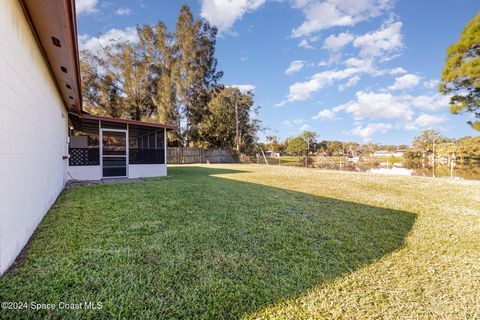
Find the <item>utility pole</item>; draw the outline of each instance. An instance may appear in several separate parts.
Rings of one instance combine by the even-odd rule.
[[[453,175],[454,161],[455,158],[454,157],[450,157],[450,178],[453,179]]]
[[[435,140],[433,140],[433,144],[432,157],[432,172],[433,170],[432,175],[434,179],[435,177]]]
[[[235,90],[235,109],[236,127],[235,137],[236,143],[236,150],[238,154],[240,151],[239,138],[239,128],[238,111],[237,93]]]
[[[308,167],[308,163],[309,149],[309,143],[310,141],[308,137],[307,139],[307,146],[306,161],[306,167]]]

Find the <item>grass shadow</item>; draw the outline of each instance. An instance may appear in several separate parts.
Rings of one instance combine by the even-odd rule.
[[[72,318],[239,318],[278,302],[296,297],[315,287],[371,263],[400,248],[414,223],[416,214],[349,202],[213,176],[220,174],[240,174],[244,171],[182,166],[169,168],[169,177],[148,179],[142,184],[79,187],[66,192],[40,225],[36,239],[29,245],[23,265],[0,278],[0,301],[35,301],[47,303],[92,301],[102,303],[102,310],[46,310],[0,311],[1,318],[13,318],[51,315]]]

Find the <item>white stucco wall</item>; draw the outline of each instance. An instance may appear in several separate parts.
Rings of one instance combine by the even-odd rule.
[[[152,177],[163,176],[167,176],[167,166],[163,164],[146,164],[142,165],[128,165],[128,178]],[[69,166],[68,169],[69,174],[68,179],[81,180],[102,180],[102,166]]]
[[[128,168],[128,177],[131,178],[149,177],[166,176],[167,174],[167,166],[164,164],[139,164],[135,165],[129,165]]]
[[[68,170],[69,172],[69,179],[80,180],[101,180],[102,178],[102,167],[100,166],[69,166]]]
[[[66,180],[67,160],[63,160],[62,156],[67,155],[67,113],[26,19],[17,1],[9,0],[1,0],[0,5],[0,275],[4,272],[13,262],[63,188]]]

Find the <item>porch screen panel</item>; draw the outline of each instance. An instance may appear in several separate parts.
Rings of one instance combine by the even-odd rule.
[[[149,143],[148,139],[148,135],[144,135],[142,138],[142,148],[144,149],[148,149],[148,143]]]
[[[130,135],[133,136],[137,134],[139,136],[135,138],[139,142],[136,148],[129,148],[129,164],[165,164],[164,136],[163,129],[151,128],[142,128],[130,126]]]
[[[100,165],[99,131],[99,126],[98,121],[92,120],[87,120],[80,123],[79,122],[71,123],[72,128],[70,131],[69,154],[69,166],[95,166]]]
[[[156,132],[156,141],[157,149],[161,149],[163,150],[165,145],[165,141],[164,132],[163,130]]]
[[[148,136],[148,149],[155,149],[155,135],[154,133],[150,133]]]

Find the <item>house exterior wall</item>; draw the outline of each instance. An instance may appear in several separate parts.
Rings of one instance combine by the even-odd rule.
[[[59,93],[18,1],[0,1],[0,275],[4,272],[13,262],[63,188],[67,177],[67,161],[61,158],[68,154],[67,145],[68,116]]]
[[[101,180],[102,178],[102,167],[100,166],[69,166],[68,170],[69,172],[69,179],[80,180]]]
[[[128,178],[152,177],[163,176],[167,176],[167,168],[165,164],[141,164],[135,165],[129,164],[127,170]],[[69,179],[80,180],[102,180],[102,166],[69,166],[68,170],[69,174]]]
[[[153,177],[162,176],[166,176],[167,174],[167,168],[166,164],[138,164],[136,165],[129,165],[128,168],[128,178]]]

